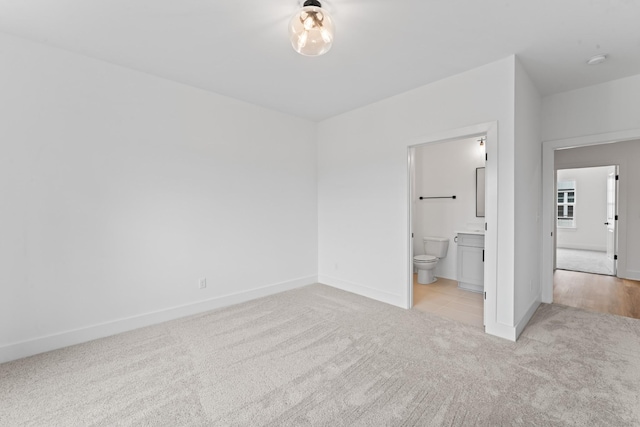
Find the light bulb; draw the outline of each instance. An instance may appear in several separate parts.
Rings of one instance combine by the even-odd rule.
[[[290,38],[293,48],[299,53],[306,56],[318,56],[327,52],[332,46],[334,30],[332,18],[326,11],[320,7],[320,3],[316,1],[306,1],[305,6],[296,13],[292,18],[289,25]]]
[[[322,38],[325,43],[331,43],[332,41],[332,35],[325,29],[323,28],[319,31],[321,32],[321,36]]]
[[[314,28],[315,24],[315,20],[313,16],[312,15],[308,15],[306,19],[303,20],[303,23],[304,29],[308,31]]]
[[[302,50],[306,45],[307,40],[308,36],[308,32],[306,31],[299,36],[297,43],[299,49],[297,50]]]

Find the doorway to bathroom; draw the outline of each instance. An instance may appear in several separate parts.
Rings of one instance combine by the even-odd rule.
[[[411,183],[411,244],[413,309],[445,317],[480,328],[484,326],[485,294],[484,290],[485,230],[485,170],[487,135],[482,134],[460,138],[433,142],[410,147]]]

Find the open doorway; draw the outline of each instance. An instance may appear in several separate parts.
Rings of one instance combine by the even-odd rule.
[[[638,193],[633,191],[633,186],[640,178],[640,130],[545,142],[543,144],[543,251],[542,256],[543,302],[567,305],[584,309],[636,318],[640,318],[640,246],[632,236],[640,223],[640,216],[632,214],[640,203]],[[614,262],[614,276],[556,269],[556,241],[561,231],[557,227],[558,215],[557,170],[598,167],[617,164],[617,174],[609,173],[605,191],[616,198],[614,202],[610,196],[603,227],[609,234],[605,244]],[[577,186],[576,201],[580,198],[581,189]],[[575,216],[580,225],[580,211]]]
[[[412,192],[411,218],[413,265],[413,308],[462,322],[480,328],[484,327],[484,275],[485,183],[486,135],[463,138],[415,146],[410,149],[412,169],[411,184]]]
[[[415,190],[415,164],[414,151],[417,146],[432,144],[438,144],[448,141],[470,138],[479,138],[485,135],[485,178],[484,257],[484,282],[483,305],[484,327],[485,332],[498,336],[510,336],[511,331],[498,321],[498,260],[498,168],[499,164],[498,145],[498,122],[486,122],[462,128],[453,129],[412,140],[407,145],[407,179],[408,189],[406,201],[407,205],[407,260],[406,307],[411,309],[414,305],[414,270],[413,266],[414,246],[413,230],[414,202],[416,196],[420,197]],[[447,174],[438,180],[447,180]]]
[[[608,166],[565,169],[557,169],[556,194],[557,194],[556,269],[604,275],[616,276],[616,252],[617,180],[617,165]]]

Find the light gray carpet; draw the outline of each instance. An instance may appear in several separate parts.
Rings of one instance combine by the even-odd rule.
[[[640,426],[640,321],[553,305],[542,305],[516,344],[483,334],[479,329],[422,312],[404,310],[321,285],[314,285],[269,297],[0,365],[0,426],[142,426],[510,426],[515,425]]]
[[[613,275],[614,273],[607,265],[606,252],[573,249],[557,248],[556,257],[556,265],[558,269],[608,275]]]

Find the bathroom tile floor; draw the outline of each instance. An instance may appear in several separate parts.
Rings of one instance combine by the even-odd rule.
[[[432,284],[424,285],[417,283],[417,274],[414,274],[414,285],[413,292],[414,304],[413,309],[431,313],[444,317],[459,321],[479,328],[483,328],[483,294],[462,290],[457,287],[457,281],[441,278]]]

